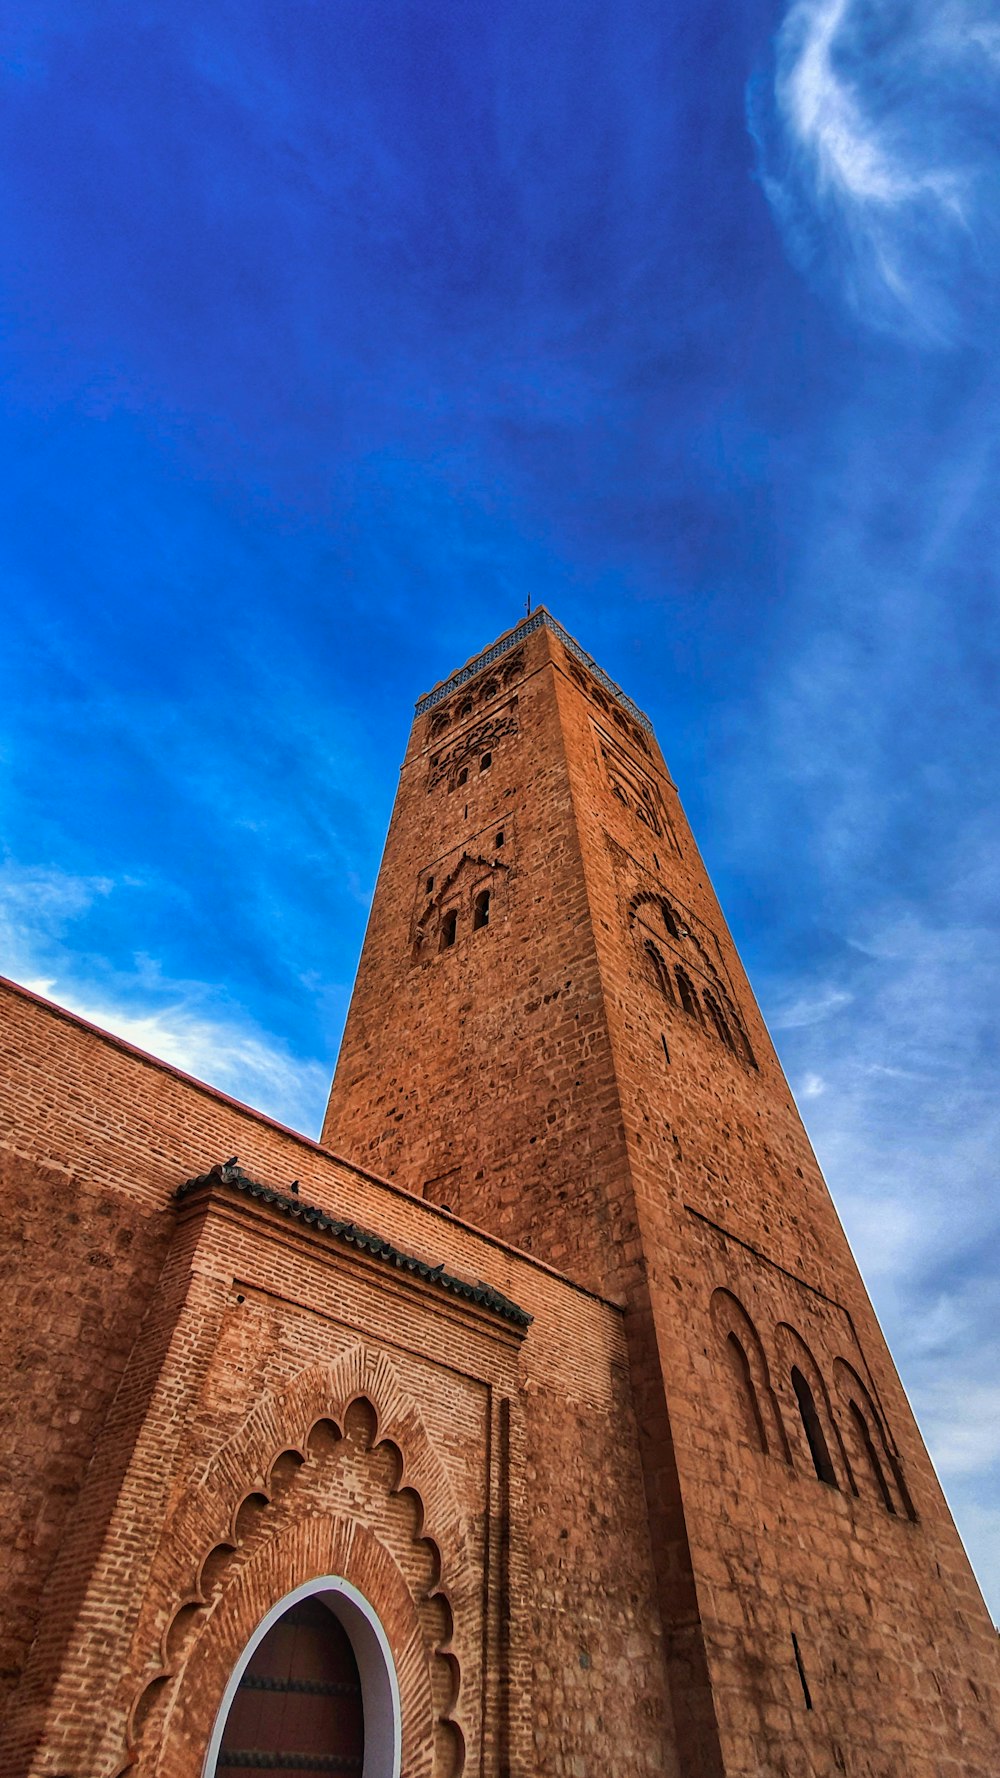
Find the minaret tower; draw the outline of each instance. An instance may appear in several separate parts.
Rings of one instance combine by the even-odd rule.
[[[692,1778],[842,1773],[853,1778],[996,1778],[997,1640],[648,720],[547,612],[539,610],[418,701],[324,1130],[324,1143],[624,1305],[651,1535],[681,1770]]]

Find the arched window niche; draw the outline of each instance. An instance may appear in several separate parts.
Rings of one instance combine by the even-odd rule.
[[[327,1576],[304,1583],[283,1597],[267,1614],[252,1635],[231,1674],[218,1711],[202,1770],[204,1778],[236,1778],[251,1769],[233,1758],[234,1752],[254,1750],[238,1748],[226,1731],[234,1705],[242,1691],[246,1695],[246,1679],[262,1643],[301,1605],[325,1608],[332,1617],[330,1644],[333,1653],[346,1635],[360,1687],[360,1725],[354,1701],[354,1722],[347,1726],[361,1755],[361,1767],[345,1763],[344,1770],[360,1771],[361,1778],[401,1778],[401,1710],[399,1684],[386,1634],[371,1604],[350,1582],[339,1576]],[[294,1677],[286,1692],[265,1682],[259,1688],[259,1696],[309,1700],[336,1698],[341,1683],[316,1681],[314,1651],[306,1658],[311,1671]],[[294,1729],[289,1731],[287,1746],[268,1748],[269,1755],[278,1754],[277,1767],[287,1766],[303,1750],[295,1745]],[[306,1751],[331,1755],[341,1749],[312,1747]],[[349,1679],[343,1686],[348,1712],[352,1704]],[[314,1611],[308,1614],[315,1623],[319,1615]],[[252,1761],[252,1769],[259,1768],[260,1759]]]
[[[835,1487],[839,1486],[820,1417],[816,1408],[813,1393],[805,1377],[799,1368],[793,1364],[791,1371],[791,1380],[803,1427],[817,1477],[828,1486]]]

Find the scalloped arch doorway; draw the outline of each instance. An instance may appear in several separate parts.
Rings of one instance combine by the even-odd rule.
[[[203,1769],[203,1778],[250,1778],[254,1772],[295,1770],[305,1775],[338,1773],[363,1778],[399,1778],[401,1759],[401,1715],[399,1687],[387,1638],[372,1605],[345,1578],[330,1575],[301,1585],[279,1601],[258,1625],[230,1676],[215,1722]]]

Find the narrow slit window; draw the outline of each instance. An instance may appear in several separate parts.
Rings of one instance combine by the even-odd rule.
[[[433,890],[435,879],[433,875],[429,875],[426,880],[426,892],[429,893]]]
[[[453,908],[444,915],[441,925],[440,947],[442,951],[454,945],[457,933],[458,913]]]
[[[505,840],[505,834],[503,828],[496,833],[495,840],[495,848],[499,850],[504,846]]]
[[[803,1426],[817,1477],[827,1485],[836,1487],[838,1483],[821,1422],[816,1407],[812,1391],[805,1377],[797,1367],[792,1367],[791,1378]]]
[[[810,1691],[807,1680],[804,1664],[796,1634],[792,1631],[792,1640],[794,1656],[803,1695],[806,1710],[811,1711],[813,1707]]]
[[[483,889],[477,895],[474,902],[473,919],[473,929],[477,930],[488,926],[490,917],[490,902],[491,898],[489,889]]]

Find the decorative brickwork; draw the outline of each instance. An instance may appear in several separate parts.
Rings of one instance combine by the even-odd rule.
[[[472,774],[477,774],[491,767],[493,752],[506,738],[518,734],[518,701],[516,696],[479,721],[466,728],[448,745],[432,753],[428,765],[428,791],[445,784],[450,792],[461,788]]]

